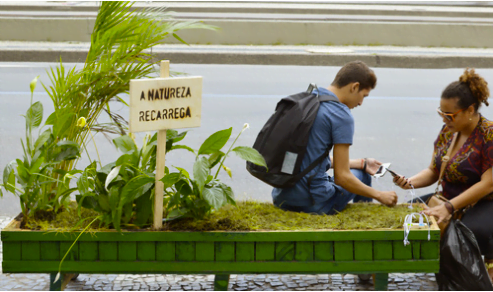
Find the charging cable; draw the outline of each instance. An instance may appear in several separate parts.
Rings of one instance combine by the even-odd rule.
[[[428,242],[431,239],[430,234],[431,227],[429,221],[428,216],[424,214],[416,213],[412,213],[407,215],[406,216],[404,220],[404,246],[406,246],[410,244],[409,239],[408,241],[408,236],[412,227],[417,226],[421,227],[425,226],[424,221],[425,218],[428,226]],[[417,218],[419,223],[413,223],[413,219],[414,219]]]

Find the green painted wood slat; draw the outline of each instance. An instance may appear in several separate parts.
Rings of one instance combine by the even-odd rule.
[[[334,257],[335,261],[353,261],[354,259],[354,248],[353,241],[342,241],[338,242],[334,242]]]
[[[120,261],[136,261],[137,257],[137,243],[135,242],[118,242],[118,257]]]
[[[371,241],[355,241],[354,244],[354,259],[358,261],[364,261],[373,260],[373,242]]]
[[[420,253],[421,259],[435,259],[439,258],[440,248],[439,243],[431,241],[421,241],[421,248]]]
[[[374,260],[392,260],[393,258],[393,245],[391,241],[373,241],[373,254]]]
[[[99,260],[99,247],[98,242],[79,242],[79,257],[80,261],[95,261]]]
[[[233,242],[215,242],[215,260],[219,262],[228,261],[235,261],[235,243]]]
[[[334,243],[332,242],[314,242],[314,260],[317,261],[333,261],[334,259]]]
[[[196,250],[195,249],[195,242],[176,242],[175,246],[176,254],[176,261],[195,261]]]
[[[273,242],[256,242],[255,259],[257,261],[274,261],[275,257],[275,243]]]
[[[117,261],[118,259],[118,243],[116,242],[99,242],[99,259],[102,261]]]
[[[24,260],[32,261],[36,260],[40,260],[41,256],[40,255],[40,242],[22,242],[21,245],[21,259]]]
[[[292,261],[294,260],[295,252],[295,242],[276,242],[275,245],[275,260],[278,261]]]
[[[151,262],[129,262],[115,261],[105,262],[101,261],[97,262],[86,261],[78,262],[71,261],[62,263],[62,272],[95,273],[109,273],[113,274],[124,273],[141,273],[194,274],[212,274],[271,273],[275,271],[279,273],[402,273],[425,272],[439,272],[439,259],[432,260],[372,261],[308,262],[276,262],[272,261],[256,262],[171,262],[164,263],[155,261]],[[25,261],[3,261],[3,273],[58,273],[59,261],[32,261],[27,266]]]
[[[386,230],[344,231],[322,230],[320,231],[298,231],[294,232],[286,231],[273,231],[229,232],[177,232],[155,231],[136,232],[122,231],[122,233],[110,231],[106,231],[86,233],[82,234],[79,240],[88,242],[93,241],[116,241],[120,242],[127,241],[208,241],[251,242],[280,241],[299,241],[300,237],[305,241],[349,241],[372,240],[402,240],[403,230]],[[47,233],[43,231],[11,231],[3,229],[2,232],[2,241],[69,241],[73,242],[79,234],[78,232]],[[428,230],[414,230],[409,235],[409,240],[427,240],[428,236]],[[431,230],[431,240],[436,241],[440,239],[440,230]]]
[[[393,259],[396,260],[407,260],[412,259],[412,248],[411,244],[404,246],[404,244],[402,240],[398,241],[394,241],[392,242],[393,246]]]
[[[196,242],[196,261],[213,262],[215,259],[215,247],[214,242]]]
[[[79,242],[72,243],[68,242],[60,242],[60,254],[63,258],[69,249],[70,249],[70,251],[68,255],[66,256],[65,261],[78,261],[79,259]],[[72,246],[71,250],[70,248]]]
[[[175,254],[176,256],[175,249],[175,242],[157,242],[156,245],[156,260],[159,261],[175,261]]]
[[[20,260],[21,260],[22,243],[20,242],[3,242],[3,260],[6,261],[15,260],[13,261]]]
[[[40,242],[41,254],[40,252],[41,260],[59,260],[61,259],[60,254],[60,242]]]
[[[295,260],[298,261],[313,261],[314,259],[314,242],[310,242],[310,241],[306,242],[302,241],[298,241],[297,243],[296,241],[296,246],[295,250],[296,250],[295,256]]]
[[[137,260],[142,261],[155,261],[156,259],[156,242],[137,242]]]
[[[236,245],[236,261],[254,261],[255,259],[255,243],[251,242],[237,242]]]

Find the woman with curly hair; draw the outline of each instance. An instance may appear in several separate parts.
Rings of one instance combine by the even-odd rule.
[[[450,201],[426,210],[422,213],[436,217],[438,223],[447,221],[455,211],[472,205],[463,216],[462,221],[474,234],[485,260],[490,278],[493,278],[493,179],[492,175],[493,157],[493,122],[488,120],[477,111],[483,102],[488,107],[489,89],[485,80],[472,69],[466,69],[458,81],[451,82],[443,91],[437,112],[443,120],[444,124],[434,144],[434,152],[430,166],[410,178],[399,176],[394,177],[394,183],[404,189],[428,187],[439,179],[443,156],[446,155],[450,158],[446,164],[440,184],[442,195]],[[421,197],[425,200],[433,194]]]

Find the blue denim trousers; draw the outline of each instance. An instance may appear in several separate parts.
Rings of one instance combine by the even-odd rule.
[[[278,206],[282,209],[290,211],[309,213],[324,214],[332,215],[343,210],[350,201],[353,200],[353,202],[371,202],[373,199],[354,194],[346,190],[341,187],[341,191],[337,191],[328,201],[309,206],[297,207],[299,206],[289,206],[285,204]],[[360,181],[369,186],[371,186],[371,177],[369,174],[358,169],[351,169],[351,171]]]

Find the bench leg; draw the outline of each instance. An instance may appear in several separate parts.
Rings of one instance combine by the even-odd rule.
[[[214,284],[214,290],[217,291],[226,291],[228,290],[229,280],[229,274],[217,274],[215,275]]]
[[[375,291],[384,291],[388,290],[388,273],[375,273],[373,279]]]
[[[50,276],[50,291],[63,291],[68,283],[72,280],[76,279],[77,278],[79,274],[75,274],[71,273],[67,274],[61,274],[59,279],[56,282],[54,281],[56,277],[57,273],[51,273]]]

